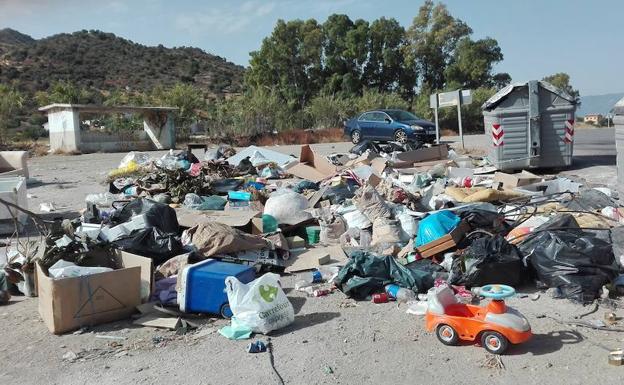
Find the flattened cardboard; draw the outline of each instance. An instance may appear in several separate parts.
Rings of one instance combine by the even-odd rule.
[[[262,211],[248,210],[232,210],[228,211],[210,210],[205,210],[201,211],[195,210],[191,210],[184,208],[176,208],[177,219],[180,226],[187,227],[192,227],[200,223],[215,222],[221,223],[233,227],[239,227],[246,226],[253,218],[262,216]]]
[[[174,330],[178,329],[182,324],[181,318],[177,317],[178,318],[171,317],[161,316],[157,314],[148,314],[134,321],[133,324],[142,326]]]
[[[311,149],[309,145],[302,145],[299,163],[298,163],[286,169],[288,173],[313,182],[319,182],[335,174],[337,170],[337,167],[331,163],[321,155],[317,154]]]
[[[60,334],[86,326],[90,326],[118,320],[129,317],[141,302],[141,287],[151,288],[152,282],[152,259],[142,257],[126,252],[118,252],[116,256],[123,268],[108,272],[73,278],[53,279],[46,274],[39,264],[36,265],[39,301],[38,307],[40,315],[50,331],[55,334]]]
[[[285,273],[291,273],[308,270],[315,269],[321,265],[329,263],[330,259],[330,255],[327,248],[316,248],[314,249],[307,250],[300,254],[291,256],[291,258],[286,262],[291,264],[285,268]]]
[[[508,188],[510,189],[522,186],[525,186],[534,183],[541,182],[543,178],[527,171],[522,171],[521,173],[511,174],[500,172],[495,172],[493,180],[495,182],[501,182],[504,188]]]
[[[416,150],[399,153],[396,154],[396,162],[392,165],[395,167],[411,167],[415,163],[448,158],[448,149],[446,145],[437,145],[431,147],[421,148]]]

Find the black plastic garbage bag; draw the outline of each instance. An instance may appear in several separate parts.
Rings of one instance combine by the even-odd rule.
[[[230,191],[234,191],[238,189],[245,181],[241,179],[236,179],[230,178],[228,179],[222,179],[213,181],[210,186],[213,192],[217,194],[226,194]]]
[[[150,258],[154,261],[154,265],[158,265],[175,256],[183,253],[183,247],[179,237],[177,235],[163,232],[157,227],[153,227],[133,232],[129,237],[117,240],[113,242],[119,249]]]
[[[459,217],[467,222],[474,229],[484,230],[496,234],[506,234],[511,230],[510,226],[506,223],[504,214],[467,205],[467,206],[456,209],[455,212]]]
[[[114,211],[111,217],[111,221],[116,224],[124,223],[132,219],[134,216],[144,214],[146,218],[147,228],[152,227],[156,227],[165,233],[176,233],[180,230],[175,210],[168,205],[144,198],[138,198],[128,203],[119,210]]]
[[[568,214],[562,214],[534,230],[519,246],[520,251],[527,257],[539,280],[549,287],[559,288],[560,297],[585,303],[590,302],[598,297],[602,286],[612,281],[618,274],[619,267],[614,257],[611,242],[600,237],[593,232],[581,229],[572,215]]]
[[[321,198],[323,200],[329,200],[331,204],[339,204],[343,203],[346,199],[350,199],[354,197],[359,186],[354,180],[348,179],[339,184],[335,186],[330,186],[326,189]]]
[[[316,190],[320,189],[318,184],[308,180],[302,180],[295,186],[293,190],[298,193],[300,194],[304,192],[304,190]]]
[[[449,282],[454,285],[463,285],[467,287],[482,286],[488,284],[503,284],[511,286],[519,285],[527,278],[528,273],[523,263],[521,254],[515,245],[508,243],[501,234],[493,237],[485,237],[474,240],[470,246],[462,252],[461,256],[454,259],[452,263]]]
[[[361,155],[365,152],[370,149],[370,150],[375,152],[378,153],[381,151],[378,145],[374,142],[372,142],[368,140],[363,140],[363,141],[357,144],[353,147],[351,149],[349,152],[357,155]]]
[[[335,282],[338,287],[348,296],[358,299],[364,299],[370,295],[377,292],[383,291],[385,285],[393,283],[411,289],[415,292],[425,292],[433,286],[434,281],[432,275],[428,272],[416,269],[410,269],[400,264],[391,256],[380,256],[361,251],[355,251],[350,256],[350,260],[339,272]]]

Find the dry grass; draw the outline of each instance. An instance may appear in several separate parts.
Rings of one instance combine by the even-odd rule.
[[[440,130],[440,136],[457,136],[458,134],[459,133],[455,131],[450,129],[444,128]]]
[[[9,143],[5,143],[0,145],[0,150],[5,151],[27,151],[31,157],[36,157],[43,156],[47,155],[49,150],[49,146],[48,142],[26,141],[12,141]]]

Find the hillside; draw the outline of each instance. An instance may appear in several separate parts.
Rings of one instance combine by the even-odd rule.
[[[580,98],[581,104],[580,108],[577,110],[576,115],[581,116],[594,113],[605,115],[611,110],[617,101],[624,97],[624,92],[618,93],[601,95],[597,95],[585,96]]]
[[[5,48],[9,48],[17,46],[23,46],[31,44],[36,41],[30,36],[9,28],[0,29],[0,49]]]
[[[210,95],[221,95],[240,92],[244,68],[227,61],[223,58],[207,53],[200,49],[187,47],[167,48],[161,45],[154,47],[145,46],[101,31],[81,31],[69,34],[60,34],[37,40],[13,30],[5,29],[0,32],[0,82],[16,82],[20,89],[29,93],[47,89],[50,83],[59,80],[67,80],[82,86],[108,91],[123,88],[145,92],[158,85],[168,86],[180,82],[193,84]]]

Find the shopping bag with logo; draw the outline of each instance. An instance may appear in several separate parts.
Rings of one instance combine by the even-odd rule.
[[[279,274],[268,273],[247,284],[240,282],[236,277],[229,277],[225,280],[228,299],[231,310],[236,320],[250,328],[253,332],[265,334],[273,330],[279,329],[291,324],[294,320],[294,310],[292,305],[286,296],[280,285]]]

